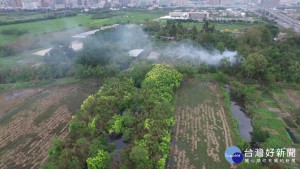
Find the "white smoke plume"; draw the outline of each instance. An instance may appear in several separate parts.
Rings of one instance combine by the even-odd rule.
[[[212,51],[210,51],[200,46],[196,46],[188,43],[180,42],[179,43],[173,44],[169,46],[164,50],[164,54],[169,57],[173,57],[175,59],[187,61],[191,61],[193,63],[204,63],[215,66],[219,65],[221,60],[225,58],[227,58],[232,64],[237,62],[237,58],[236,60],[237,52],[235,51],[230,51],[226,50],[223,52],[220,51],[215,49]]]

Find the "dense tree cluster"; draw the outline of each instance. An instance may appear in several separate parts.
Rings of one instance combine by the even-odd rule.
[[[117,131],[115,132],[124,131],[120,129],[120,125],[128,126],[131,122],[132,115],[128,115],[120,120],[118,113],[122,110],[126,109],[130,110],[132,106],[134,106],[133,97],[136,92],[133,80],[125,77],[114,78],[107,81],[97,94],[89,96],[83,103],[80,110],[73,116],[69,128],[71,132],[68,138],[63,141],[59,141],[55,140],[49,151],[49,160],[44,166],[44,168],[84,168],[86,165],[90,168],[108,168],[110,157],[109,153],[113,152],[113,146],[109,144],[105,134],[110,132],[109,131],[117,129]],[[118,122],[110,122],[114,120]],[[113,127],[109,126],[113,123]]]
[[[162,25],[157,22],[148,22],[145,26],[145,30],[160,37],[173,37],[177,40],[190,39],[206,48],[210,50],[214,48],[220,50],[221,52],[225,50],[237,50],[242,63],[227,67],[225,71],[221,65],[220,70],[231,75],[247,78],[260,80],[270,84],[275,81],[286,81],[300,83],[300,57],[298,57],[300,54],[300,37],[298,33],[285,30],[286,36],[276,41],[274,39],[279,32],[279,28],[270,23],[260,26],[255,26],[246,30],[244,34],[238,35],[234,35],[229,32],[222,32],[215,29],[215,27],[208,22],[205,22],[201,30],[198,30],[195,26],[190,29],[184,26],[184,22],[178,21],[167,21],[166,24]]]
[[[88,97],[83,103],[80,110],[73,116],[69,127],[71,132],[68,138],[65,140],[56,139],[53,143],[49,151],[49,159],[43,168],[69,168],[75,165],[79,168],[86,166],[89,168],[110,168],[113,164],[113,160],[111,156],[113,149],[112,145],[108,143],[107,136],[122,135],[129,144],[124,151],[122,167],[135,168],[164,168],[166,160],[169,154],[169,144],[171,137],[171,128],[175,123],[173,116],[173,92],[180,84],[182,78],[181,74],[171,67],[166,65],[155,65],[152,69],[146,73],[140,89],[133,86],[134,82],[130,74],[108,80],[97,94]],[[69,159],[64,161],[59,159]]]
[[[237,46],[237,39],[229,32],[221,32],[215,29],[214,25],[211,25],[208,21],[204,23],[203,27],[200,31],[194,25],[191,29],[184,26],[184,22],[178,21],[174,21],[168,20],[165,25],[161,25],[157,22],[150,22],[145,24],[145,30],[155,34],[159,37],[173,37],[179,40],[189,39],[199,43],[200,44],[210,50],[212,46],[219,49],[223,51],[223,50],[227,49],[232,50],[236,50]]]
[[[182,79],[182,75],[169,66],[163,65],[155,65],[153,69],[147,74],[142,86],[141,91],[142,89],[144,100],[143,98],[141,114],[143,115],[143,120],[139,123],[144,129],[142,130],[144,134],[138,137],[136,137],[134,145],[130,153],[130,158],[135,164],[135,168],[164,168],[166,160],[169,154],[169,144],[171,137],[171,128],[175,123],[173,112],[174,111],[172,102],[173,100],[173,91],[179,86]]]

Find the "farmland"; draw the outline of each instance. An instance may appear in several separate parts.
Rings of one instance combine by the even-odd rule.
[[[1,129],[1,134],[0,143],[1,141],[0,153],[1,159],[0,168],[38,168],[47,158],[48,154],[48,150],[53,139],[58,137],[65,138],[69,132],[68,128],[71,117],[80,106],[83,100],[87,98],[87,96],[93,93],[99,89],[99,83],[95,81],[88,83],[68,83],[68,81],[59,81],[48,87],[43,86],[39,87],[24,88],[14,89],[1,93],[1,103],[0,107],[1,117],[0,121]]]
[[[233,144],[232,141],[230,125],[228,124],[230,120],[227,112],[224,107],[216,84],[200,78],[205,75],[201,75],[194,78],[186,78],[178,92],[177,97],[175,113],[175,118],[176,122],[173,133],[173,137],[171,143],[171,155],[168,168],[214,168],[222,167],[226,166],[226,168],[235,168],[229,164],[224,157],[224,152],[226,148]]]

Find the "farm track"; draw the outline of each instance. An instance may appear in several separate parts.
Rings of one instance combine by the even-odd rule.
[[[179,90],[177,104],[175,112],[175,117],[176,123],[174,127],[171,144],[171,156],[167,168],[173,168],[180,169],[185,168],[190,169],[207,168],[217,168],[222,167],[231,168],[235,168],[235,166],[228,163],[223,156],[226,148],[233,145],[230,133],[230,129],[227,120],[226,115],[219,92],[215,83],[203,82],[193,79],[188,79],[183,85],[183,87]],[[193,100],[194,104],[190,106],[188,100]],[[198,102],[194,100],[199,100]]]
[[[12,117],[11,121],[1,126],[0,145],[0,157],[1,159],[0,168],[39,168],[44,163],[48,156],[48,150],[52,141],[57,137],[64,138],[69,134],[68,125],[72,115],[80,106],[86,97],[99,89],[92,86],[89,86],[77,84],[71,84],[69,85],[57,85],[49,88],[43,92],[43,95],[38,97],[38,99],[34,99],[29,106],[25,106],[24,109],[20,110]],[[82,90],[82,88],[89,88],[86,90]]]

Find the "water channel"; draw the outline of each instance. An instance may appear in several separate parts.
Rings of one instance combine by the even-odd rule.
[[[251,141],[251,137],[250,133],[254,130],[253,129],[251,122],[251,118],[246,115],[244,106],[243,105],[242,101],[237,99],[233,97],[230,97],[230,106],[233,117],[237,119],[239,123],[238,130],[242,138],[249,142]],[[227,85],[225,86],[226,90],[230,92],[230,87],[231,86]]]

